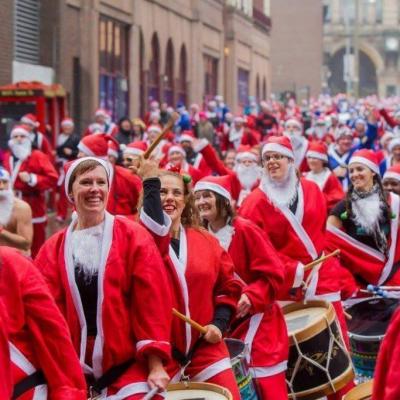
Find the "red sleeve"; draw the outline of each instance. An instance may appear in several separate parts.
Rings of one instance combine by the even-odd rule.
[[[81,399],[86,399],[86,384],[80,364],[70,338],[69,330],[65,321],[54,301],[42,277],[29,261],[18,257],[19,268],[23,266],[26,270],[21,279],[20,285],[27,325],[32,336],[35,352],[40,363],[40,368],[44,371],[49,389],[49,398],[64,400]]]
[[[340,201],[344,198],[345,195],[341,184],[338,178],[332,173],[328,179],[325,186],[323,190],[323,194],[325,195],[327,206],[328,212]]]
[[[10,399],[12,394],[12,384],[11,369],[10,360],[8,339],[6,329],[6,321],[5,312],[2,306],[2,303],[0,303],[0,398],[5,399]]]
[[[397,126],[397,124],[395,120],[391,117],[385,109],[381,109],[380,112],[380,113],[383,117],[389,126],[393,128]]]

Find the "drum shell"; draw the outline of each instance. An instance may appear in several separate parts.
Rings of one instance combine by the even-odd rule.
[[[364,383],[357,386],[348,392],[343,398],[343,400],[371,400],[372,398],[373,384],[373,380]]]
[[[182,383],[170,384],[167,388],[167,393],[166,400],[171,400],[179,398],[174,396],[174,392],[185,391],[185,397],[178,397],[181,398],[188,399],[192,398],[194,400],[199,397],[189,397],[191,391],[198,390],[203,390],[212,393],[218,394],[222,397],[227,400],[233,400],[232,395],[229,390],[221,386],[209,383],[197,382],[180,382]]]

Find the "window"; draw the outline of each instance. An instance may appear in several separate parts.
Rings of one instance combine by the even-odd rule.
[[[353,0],[341,0],[340,8],[341,10],[341,21],[345,23],[354,23],[355,19],[356,8],[355,7],[355,1]]]
[[[239,68],[238,71],[238,102],[241,107],[244,107],[248,105],[249,95],[249,73],[248,71],[241,68]]]
[[[263,96],[263,100],[266,100],[267,98],[267,86],[266,79],[264,76],[263,83],[263,87],[262,92]]]
[[[171,39],[169,39],[167,44],[166,55],[165,71],[164,78],[164,102],[173,107],[175,102],[174,99],[174,88],[175,84],[174,79],[174,51]]]
[[[105,108],[110,112],[113,119],[118,119],[128,114],[128,31],[128,27],[124,24],[101,15],[99,27],[99,58],[100,62],[99,85],[99,104],[101,108]]]
[[[144,40],[142,30],[140,30],[139,37],[139,70],[140,92],[140,114],[142,117],[145,113],[146,105],[145,84],[145,78],[144,63],[145,53]]]
[[[386,88],[386,97],[395,96],[397,95],[397,89],[396,85],[387,85]]]
[[[206,99],[213,97],[217,94],[217,90],[218,64],[218,59],[207,55],[205,55],[204,58],[204,95]]]
[[[261,99],[260,98],[261,93],[260,92],[260,81],[259,76],[257,73],[256,80],[256,99],[258,103]]]
[[[182,45],[180,53],[179,74],[177,84],[177,101],[186,105],[187,103],[187,61],[186,46]]]
[[[159,65],[160,63],[159,58],[160,60],[159,53],[160,53],[159,46],[159,42],[158,37],[156,33],[154,33],[151,43],[152,54],[150,63],[149,68],[149,78],[148,82],[149,98],[150,101],[155,100],[159,101],[160,97],[160,69]]]

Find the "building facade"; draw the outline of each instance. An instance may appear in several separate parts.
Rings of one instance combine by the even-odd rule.
[[[399,66],[400,44],[400,0],[324,0],[324,88],[332,93],[347,92],[363,96],[377,93],[381,96],[400,95],[400,77]]]
[[[278,95],[287,92],[293,93],[300,99],[318,95],[321,90],[321,75],[323,60],[323,31],[322,4],[321,0],[271,0],[271,14],[273,21],[273,27],[271,31],[271,56],[272,92]]]
[[[2,0],[0,7],[0,16],[5,23],[0,25],[0,47],[4,50],[0,56],[0,85],[21,80],[40,80],[46,83],[60,82],[68,91],[71,115],[83,125],[89,123],[96,108],[100,106],[109,110],[115,119],[125,115],[135,116],[144,114],[151,100],[164,101],[175,107],[180,101],[187,105],[194,102],[201,104],[219,93],[236,113],[247,104],[249,97],[266,98],[271,86],[269,36],[270,26],[269,1],[264,0],[11,0]]]

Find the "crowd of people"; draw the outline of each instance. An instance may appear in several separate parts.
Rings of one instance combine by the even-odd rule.
[[[188,110],[180,103],[176,109],[153,101],[143,119],[123,117],[115,124],[106,110],[96,110],[93,122],[81,133],[76,131],[73,119],[64,118],[54,150],[33,114],[24,115],[9,133],[8,149],[1,155],[0,180],[0,399],[87,399],[88,391],[109,399],[139,399],[156,387],[155,399],[161,398],[168,384],[183,379],[218,384],[230,390],[234,400],[241,398],[223,337],[239,339],[248,345],[250,369],[261,400],[287,400],[286,372],[289,348],[288,334],[280,303],[320,299],[333,305],[344,342],[349,345],[343,301],[360,297],[369,284],[400,287],[400,98],[323,96],[299,104],[293,99],[250,102],[240,115],[232,113],[219,95],[203,108],[193,103]],[[400,399],[397,365],[391,355],[400,327],[397,312],[379,357],[373,396],[374,400]],[[54,197],[59,231],[47,239],[48,201]],[[172,307],[206,328],[204,335],[171,314]],[[329,259],[306,271],[306,265],[339,248],[341,257]],[[355,385],[350,381],[345,387],[327,398],[338,400]],[[163,137],[150,154],[146,151],[162,132]],[[169,130],[173,113],[178,114]]]

